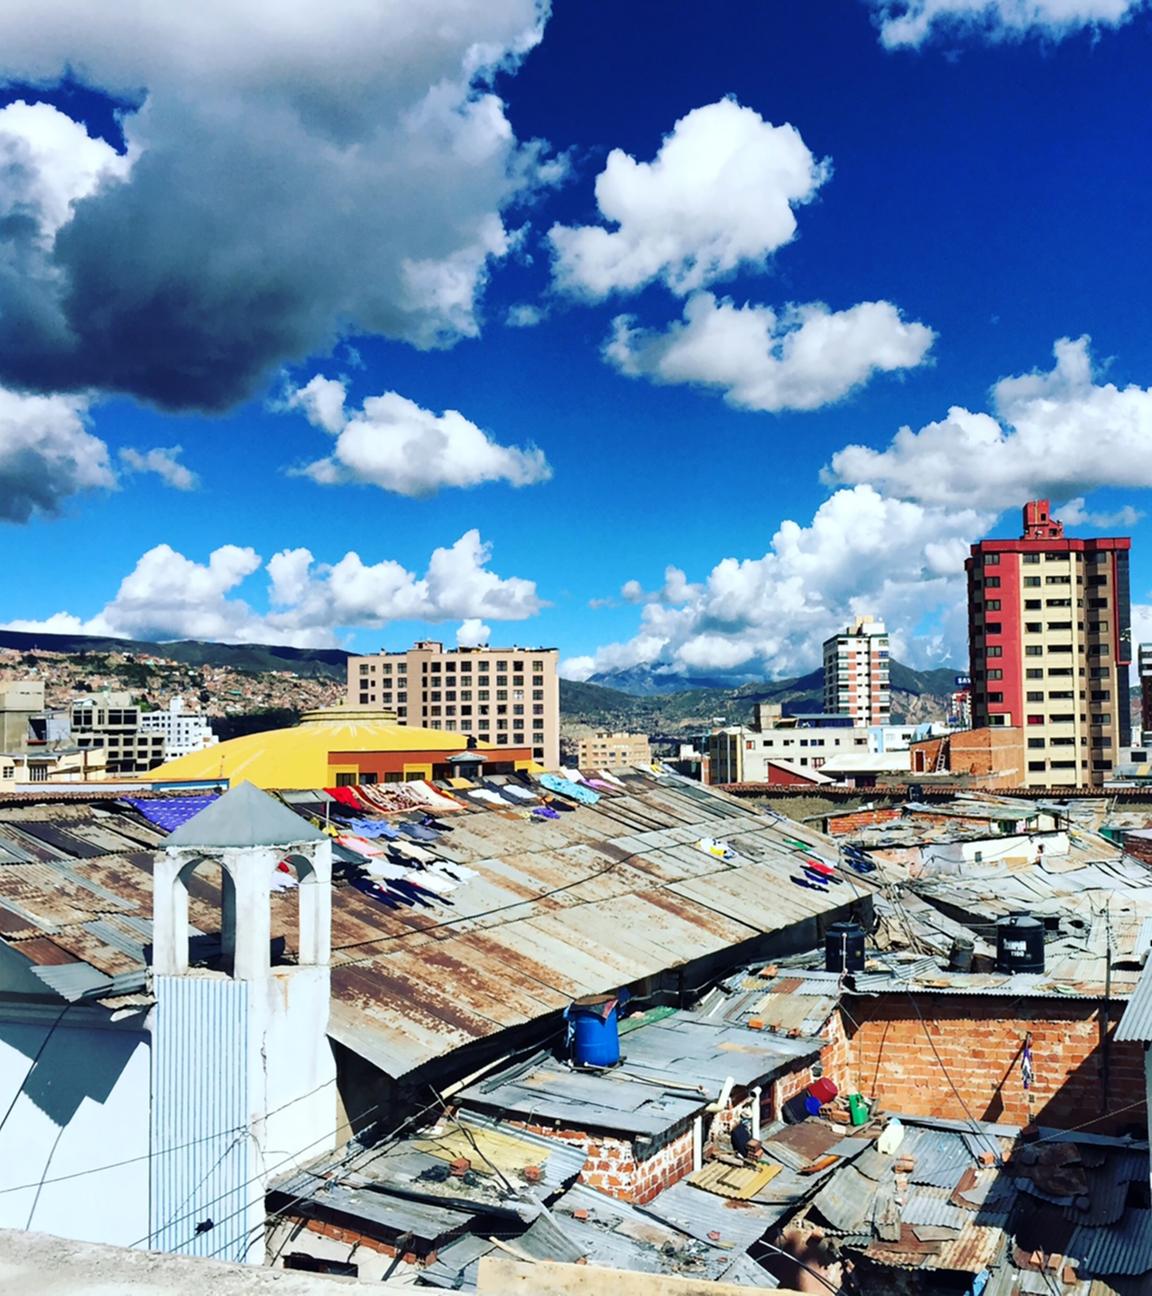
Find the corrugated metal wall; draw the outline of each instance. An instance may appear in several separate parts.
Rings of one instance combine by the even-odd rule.
[[[157,977],[152,1080],[153,1094],[151,1248],[242,1262],[253,1239],[252,1253],[262,1259],[263,1240],[253,1227],[264,1220],[262,1183],[253,1180],[259,1168],[254,1141],[249,1134],[248,987],[244,982],[200,977]]]

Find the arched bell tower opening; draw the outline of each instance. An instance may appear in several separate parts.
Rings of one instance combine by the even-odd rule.
[[[153,1247],[240,1261],[261,1261],[268,1167],[281,1174],[333,1146],[337,1134],[335,1068],[327,1034],[330,994],[332,840],[276,799],[246,783],[232,789],[172,833],[154,866],[153,945],[153,1180]],[[218,954],[200,958],[198,938],[190,934],[190,894],[195,895],[193,926],[203,929],[218,915]],[[204,1156],[171,1156],[171,1149],[220,1130],[226,1134],[203,1141]],[[218,869],[218,907],[210,905],[208,877]]]

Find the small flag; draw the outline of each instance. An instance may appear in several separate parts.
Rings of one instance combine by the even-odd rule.
[[[1031,1045],[1031,1035],[1029,1034],[1026,1038],[1022,1052],[1021,1066],[1022,1082],[1024,1090],[1030,1090],[1035,1082]]]

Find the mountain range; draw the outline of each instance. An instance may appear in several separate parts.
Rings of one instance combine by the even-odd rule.
[[[654,733],[683,731],[723,723],[743,723],[751,718],[756,702],[780,702],[787,712],[822,710],[823,671],[819,669],[804,675],[771,681],[758,680],[734,684],[729,678],[673,676],[644,666],[593,676],[588,682],[560,681],[561,716],[566,728],[625,729]],[[313,649],[251,644],[234,645],[190,640],[160,643],[93,636],[0,631],[0,647],[25,652],[39,650],[66,654],[75,659],[112,653],[171,660],[192,666],[219,666],[250,674],[287,671],[304,678],[343,681],[349,653],[339,649]],[[894,719],[918,721],[943,718],[948,694],[955,688],[953,669],[915,670],[893,661],[890,668]]]

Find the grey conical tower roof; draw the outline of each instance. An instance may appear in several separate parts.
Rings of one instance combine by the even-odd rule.
[[[228,791],[169,835],[165,846],[185,848],[239,848],[255,846],[284,846],[325,839],[325,834],[270,795],[246,781]]]

